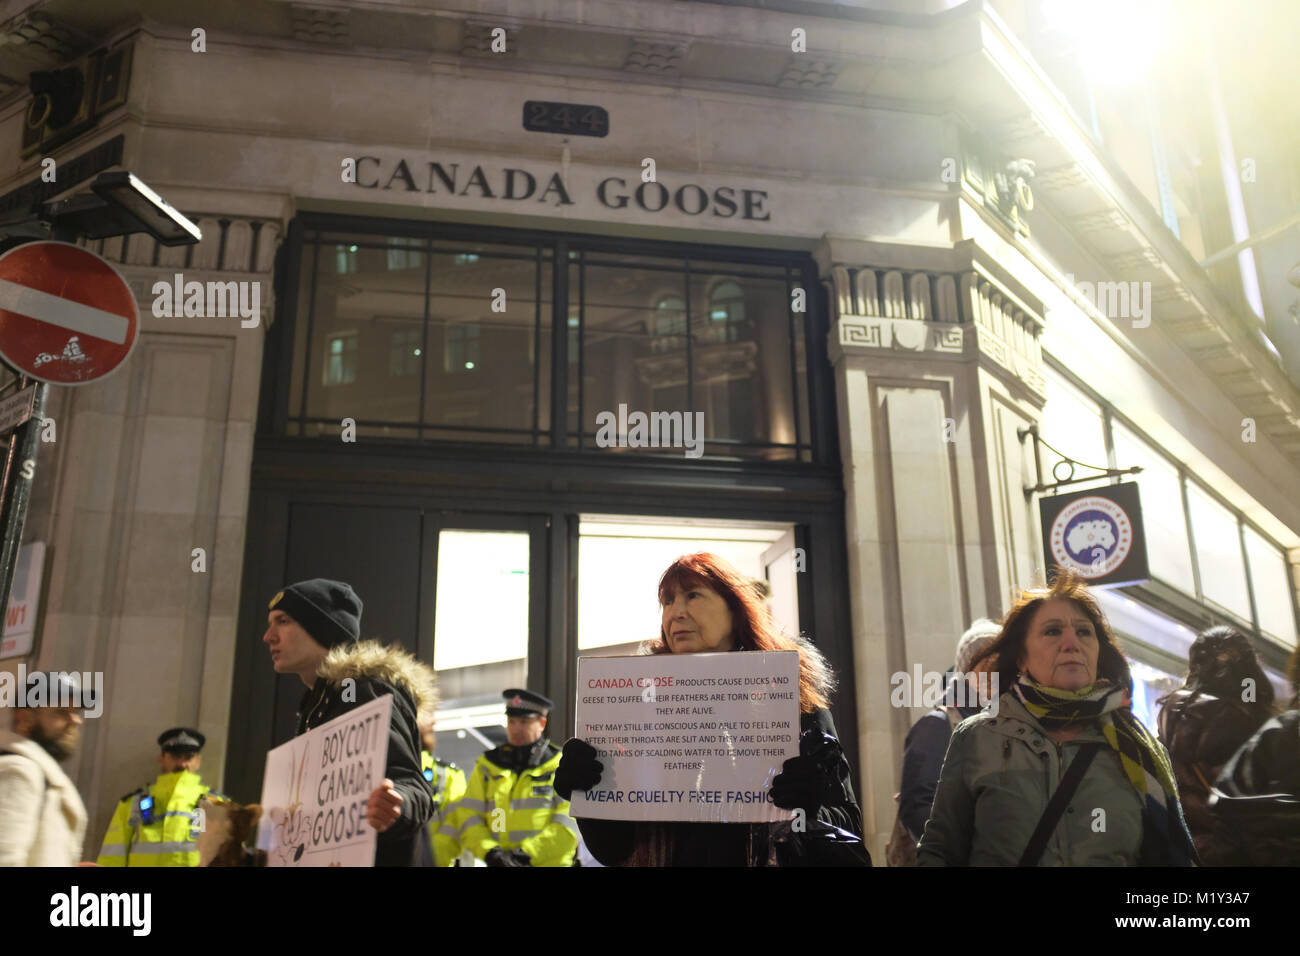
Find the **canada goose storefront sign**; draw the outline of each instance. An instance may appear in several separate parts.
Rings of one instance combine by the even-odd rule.
[[[659,218],[676,216],[716,224],[723,220],[752,223],[773,221],[767,191],[710,179],[694,182],[675,172],[659,178],[650,160],[623,173],[575,168],[567,172],[552,168],[512,166],[475,162],[469,157],[453,160],[445,155],[434,161],[364,155],[345,162],[342,181],[377,196],[404,196],[408,201],[412,193],[439,197],[434,203],[498,210],[510,209],[551,211],[573,207],[576,212],[599,212],[602,219],[612,211],[623,215],[645,213]]]
[[[1141,582],[1149,578],[1144,530],[1137,483],[1129,482],[1086,491],[1040,499],[1040,509],[1046,566],[1049,572],[1058,567],[1073,570],[1092,585],[1117,585]]]

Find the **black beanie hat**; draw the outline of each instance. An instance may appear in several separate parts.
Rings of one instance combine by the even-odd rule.
[[[348,583],[319,578],[300,582],[287,586],[270,601],[269,608],[282,610],[297,621],[314,641],[327,648],[360,639],[359,623],[363,606],[361,600]]]

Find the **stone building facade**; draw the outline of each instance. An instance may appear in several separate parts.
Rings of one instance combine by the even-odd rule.
[[[201,244],[167,249],[140,235],[87,243],[117,265],[138,295],[144,334],[127,366],[107,381],[51,394],[59,440],[42,451],[27,539],[49,543],[48,585],[33,665],[105,673],[106,716],[89,724],[76,772],[97,837],[119,795],[140,784],[159,729],[193,723],[209,735],[204,775],[241,799],[256,799],[265,749],[281,741],[299,689],[271,674],[260,639],[274,588],[317,567],[398,591],[368,609],[384,635],[432,657],[436,548],[437,515],[474,515],[467,527],[529,533],[528,681],[563,702],[555,725],[572,727],[580,515],[631,514],[649,520],[785,522],[808,561],[794,587],[800,628],[825,649],[843,679],[834,714],[852,756],[871,849],[879,855],[892,824],[904,733],[921,710],[891,706],[891,674],[949,667],[956,638],[974,617],[998,615],[1045,570],[1033,485],[1041,483],[1030,426],[1068,454],[1076,422],[1095,414],[1102,467],[1124,468],[1134,440],[1174,476],[1143,499],[1177,488],[1187,522],[1149,582],[1110,593],[1133,658],[1175,677],[1193,631],[1216,620],[1247,628],[1274,675],[1293,646],[1300,539],[1300,391],[1264,335],[1187,248],[1110,150],[1093,139],[1021,40],[1026,3],[866,4],[700,2],[328,4],[258,0],[226,14],[183,3],[134,12],[128,3],[34,3],[7,28],[64,37],[65,48],[18,63],[37,70],[93,49],[131,48],[126,98],[83,133],[49,151],[60,163],[123,135],[123,163],[202,225]],[[480,268],[494,258],[532,264],[531,380],[446,383],[454,365],[491,365],[491,298],[500,281],[513,302],[523,265],[445,288],[445,299],[480,297],[482,318],[443,337],[437,376],[421,363],[419,401],[327,391],[371,373],[339,329],[349,314],[429,324],[438,269]],[[701,461],[614,455],[584,441],[594,412],[626,399],[638,374],[647,387],[698,389],[718,380],[735,447],[717,430]],[[261,319],[155,317],[153,285],[179,273],[187,280],[261,283]],[[627,354],[597,342],[633,334],[599,309],[632,309],[643,273],[671,260],[687,275],[683,304],[659,291],[634,308],[660,311]],[[13,87],[0,102],[1,190],[33,180],[44,151],[18,155],[29,96]],[[1149,323],[1097,302],[1084,283],[1149,283]],[[525,101],[598,106],[608,115],[532,116],[560,132],[528,131]],[[696,331],[690,282],[698,263],[709,277],[704,300],[725,324]],[[1236,528],[1238,560],[1196,531],[1218,519]],[[1244,570],[1246,604],[1210,579],[1236,559]],[[621,256],[618,274],[597,288],[602,255]],[[673,339],[700,353],[673,368]],[[1212,206],[1183,213],[1223,230]],[[397,381],[407,360],[392,351],[387,372]],[[351,417],[359,439],[340,443],[339,427]],[[519,407],[522,437],[501,438]],[[508,389],[497,420],[479,414]],[[1049,418],[1072,401],[1084,418]]]

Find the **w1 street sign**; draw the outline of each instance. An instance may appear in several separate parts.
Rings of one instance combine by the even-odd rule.
[[[138,338],[138,313],[133,293],[116,269],[103,258],[73,244],[54,241],[40,241],[21,245],[0,256],[0,356],[23,374],[52,384],[77,385],[93,382],[115,371],[126,359]]]
[[[34,395],[37,386],[33,384],[0,402],[0,433],[16,428],[24,423],[31,417]]]

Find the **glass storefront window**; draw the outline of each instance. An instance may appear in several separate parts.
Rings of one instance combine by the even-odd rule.
[[[1145,527],[1149,565],[1152,577],[1232,614],[1262,634],[1290,647],[1298,640],[1289,568],[1283,551],[1245,523],[1236,511],[1223,505],[1190,478],[1184,479],[1177,465],[1142,436],[1112,416],[1109,430],[1116,468],[1139,466],[1144,470],[1133,478],[1139,487]],[[1047,377],[1048,401],[1043,413],[1042,434],[1045,440],[1067,454],[1090,464],[1105,464],[1105,432],[1107,421],[1100,406],[1049,367]],[[1057,460],[1048,453],[1045,471]],[[1196,570],[1200,570],[1200,593],[1196,589]],[[1186,479],[1186,508],[1182,496]],[[1252,616],[1252,597],[1258,619]]]
[[[323,378],[323,385],[327,387],[354,383],[356,379],[357,345],[358,336],[350,332],[330,336],[327,344],[326,361]]]
[[[1248,622],[1252,619],[1244,562],[1236,517],[1193,483],[1188,483],[1188,498],[1192,528],[1199,565],[1203,596]]]
[[[676,432],[667,443],[617,441],[608,452],[676,456],[695,446],[696,434],[684,435],[686,419],[695,427],[701,414],[703,455],[784,461],[813,459],[804,313],[791,314],[791,285],[803,286],[805,263],[752,254],[763,261],[696,259],[687,254],[623,254],[592,239],[574,238],[564,264],[556,260],[557,241],[492,242],[322,231],[304,237],[285,429],[292,435],[334,434],[342,417],[355,419],[358,436],[549,444],[552,434],[552,312],[557,268],[567,267],[567,300],[562,303],[567,343],[565,446],[595,451],[600,413],[675,413]]]
[[[787,556],[773,547],[789,533],[790,525],[701,521],[687,525],[680,520],[609,516],[583,516],[579,529],[578,644],[581,656],[635,655],[640,644],[658,635],[661,615],[657,600],[657,584],[664,570],[680,556],[703,551],[719,555],[751,578],[770,579],[769,605],[778,623],[787,630],[797,630],[798,612],[793,577],[781,573]]]
[[[423,348],[425,267],[423,252],[403,249],[403,253],[420,259],[417,268],[393,271],[389,265],[394,249],[356,244],[330,246],[347,266],[333,274],[317,269],[316,281],[307,302],[299,304],[301,316],[311,309],[311,321],[300,337],[308,365],[321,371],[306,380],[306,395],[291,397],[291,414],[330,423],[324,427],[336,436],[341,418],[353,418],[362,433],[370,423],[414,424],[418,418],[420,375],[405,372],[421,360],[414,351]]]
[[[1101,468],[1108,467],[1103,418],[1100,407],[1049,368],[1046,377],[1047,401],[1043,411],[1041,434],[1044,440],[1062,454],[1082,463]],[[1051,467],[1059,460],[1047,452],[1043,464],[1045,473],[1050,475]],[[1091,473],[1080,468],[1075,475],[1081,477]]]
[[[796,406],[808,403],[791,379],[791,326],[785,269],[727,266],[721,263],[594,254],[571,271],[570,287],[582,295],[583,322],[581,415],[584,447],[592,447],[598,429],[597,416],[625,405],[629,411],[702,414],[707,453],[791,459],[810,436],[795,430]],[[655,449],[635,449],[653,455]]]
[[[472,260],[441,253],[433,255],[429,305],[430,362],[426,365],[423,422],[466,430],[480,429],[530,432],[542,408],[534,406],[535,376],[539,357],[536,340],[538,314],[549,317],[549,304],[538,299],[539,272],[535,258],[506,258],[477,253]]]
[[[418,269],[424,267],[424,258],[420,247],[415,240],[407,240],[400,237],[390,237],[388,241],[387,266],[390,271],[397,271],[411,269]]]
[[[1252,585],[1259,617],[1260,629],[1286,645],[1294,647],[1297,642],[1296,626],[1293,608],[1293,593],[1284,554],[1251,528],[1246,526],[1244,533]]]
[[[353,418],[360,436],[464,440],[477,437],[500,441],[538,441],[549,428],[549,405],[542,387],[549,382],[550,257],[531,245],[450,244],[405,237],[328,236],[304,245],[289,410],[289,434],[336,434],[341,417]],[[305,381],[300,370],[304,365],[321,370]]]
[[[1139,490],[1150,570],[1152,574],[1192,596],[1196,594],[1194,574],[1181,493],[1180,476],[1175,466],[1122,425],[1115,422],[1112,433],[1117,467],[1124,468],[1139,466],[1144,470],[1135,477]]]
[[[1159,699],[1183,685],[1183,678],[1139,661],[1130,661],[1130,672],[1133,678],[1132,712],[1155,736],[1158,732],[1158,715],[1162,707],[1157,703]]]
[[[420,374],[423,337],[421,328],[408,328],[394,332],[390,340],[389,373],[390,377],[402,377]]]
[[[490,704],[505,687],[525,687],[528,676],[528,533],[511,531],[442,531],[438,533],[438,579],[433,628],[433,669],[438,672],[438,688],[446,707],[457,701]]]
[[[357,257],[358,247],[354,245],[340,245],[335,247],[336,261],[336,274],[343,275],[357,272]]]

